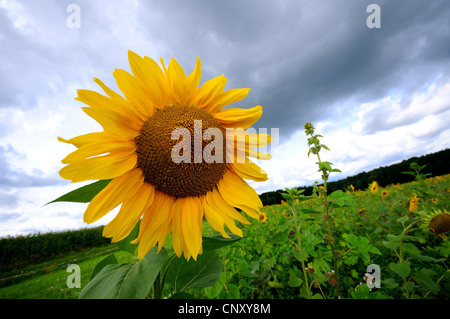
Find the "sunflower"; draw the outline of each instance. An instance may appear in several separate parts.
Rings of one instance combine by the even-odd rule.
[[[385,197],[389,196],[389,192],[387,190],[383,190],[381,193],[382,196]]]
[[[251,224],[236,208],[253,218],[258,219],[260,210],[263,206],[257,194],[244,180],[267,181],[267,174],[247,157],[270,160],[270,156],[254,149],[270,143],[270,135],[246,132],[262,115],[262,107],[258,106],[248,109],[222,108],[246,97],[249,90],[245,88],[224,90],[227,79],[222,75],[204,82],[200,87],[201,65],[199,57],[192,73],[187,76],[176,60],[172,57],[167,69],[161,57],[162,68],[150,57],[142,57],[129,50],[128,57],[132,73],[117,68],[112,74],[123,96],[112,90],[96,77],[94,81],[102,88],[106,95],[87,90],[78,90],[77,100],[86,104],[82,110],[102,126],[103,131],[85,134],[68,140],[58,137],[59,141],[74,145],[77,149],[61,161],[67,165],[60,170],[60,177],[75,182],[112,179],[108,185],[91,200],[84,214],[84,222],[94,223],[120,204],[120,209],[114,219],[104,227],[103,235],[117,242],[127,237],[140,219],[139,235],[132,243],[139,243],[138,258],[142,258],[156,243],[161,250],[168,235],[172,234],[173,250],[179,258],[183,253],[187,260],[196,258],[202,251],[202,223],[204,217],[224,238],[230,238],[224,228],[243,238],[242,231],[235,225],[235,220],[245,224]]]
[[[370,186],[369,188],[371,193],[374,194],[378,192],[379,186],[377,182],[375,181],[373,181]]]
[[[443,211],[435,209],[434,208],[432,212],[420,212],[421,218],[421,227],[426,230],[429,230],[443,238],[444,238],[444,233],[450,231],[450,214],[445,210]]]
[[[414,212],[417,208],[418,206],[418,202],[420,198],[419,199],[415,193],[414,196],[409,200],[408,207],[410,212]]]
[[[259,218],[260,222],[265,223],[268,219],[266,214],[262,212],[259,213]]]

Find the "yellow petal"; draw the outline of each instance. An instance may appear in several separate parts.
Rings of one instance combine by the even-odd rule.
[[[206,219],[210,225],[224,237],[227,238],[232,238],[225,232],[224,225],[224,221],[221,215],[218,211],[214,210],[210,204],[213,201],[212,196],[212,192],[208,192],[205,197],[205,199],[202,203],[205,216]]]
[[[225,214],[231,218],[236,220],[244,224],[251,224],[247,219],[240,214],[239,213],[236,209],[231,206],[224,200],[219,192],[215,191],[212,192],[214,202],[221,212]]]
[[[152,205],[147,209],[145,210],[144,215],[141,221],[138,238],[137,238],[136,242],[141,241],[142,248],[145,253],[154,246],[158,239],[158,235],[162,232],[164,232],[166,227],[170,224],[172,217],[172,209],[174,201],[171,197],[155,190],[155,198]]]
[[[160,108],[169,105],[170,101],[167,90],[167,81],[161,69],[155,61],[148,57],[142,58],[130,50],[128,56],[131,69],[133,74],[142,84],[152,102],[155,107]]]
[[[124,70],[116,69],[113,74],[116,80],[117,84],[119,88],[124,94],[126,98],[148,118],[153,115],[154,111],[154,106],[151,101],[147,93],[139,81],[130,74]]]
[[[200,82],[201,76],[201,62],[199,57],[197,57],[196,61],[196,65],[193,72],[187,76],[187,98],[186,105],[191,105],[193,102],[193,98],[194,94],[197,90]]]
[[[214,200],[212,194],[206,197],[206,199],[209,206],[213,210],[209,212],[210,216],[212,214],[220,215],[221,220],[222,218],[224,223],[231,232],[241,237],[243,237],[243,235],[242,230],[237,227],[234,222],[234,220],[227,215],[221,212],[221,210],[217,205]],[[214,187],[213,192],[219,192]],[[227,237],[223,234],[222,232],[222,236]]]
[[[227,128],[241,128],[246,129],[250,127],[261,117],[262,113],[262,106],[256,106],[250,109],[232,108],[226,109],[219,112],[214,115],[217,120],[221,123],[222,127]]]
[[[116,242],[121,240],[128,236],[142,215],[144,210],[153,203],[154,195],[154,188],[151,184],[143,183],[136,193],[136,194],[124,201],[118,213],[114,219],[104,227],[103,234],[104,237],[112,238],[112,242]]]
[[[248,147],[262,147],[268,145],[272,140],[271,136],[267,134],[263,134],[253,133],[245,130],[241,128],[226,128],[226,136],[227,142],[234,142],[236,146],[240,146],[244,145]]]
[[[233,172],[227,170],[224,175],[222,179],[217,184],[220,193],[225,201],[232,206],[241,209],[251,217],[258,218],[259,209],[263,207],[262,203],[259,197],[255,191],[244,181],[237,175]]]
[[[209,104],[217,95],[223,93],[227,78],[222,75],[215,78],[209,80],[204,83],[201,88],[196,91],[192,102],[195,107],[202,108],[207,108]]]
[[[142,121],[130,121],[125,117],[118,113],[110,110],[91,107],[82,107],[83,111],[98,122],[102,126],[105,131],[110,133],[117,134],[125,138],[133,138],[139,135],[141,127],[143,123]]]
[[[102,134],[95,135],[95,139],[92,139],[91,142],[85,144],[81,146],[75,151],[71,153],[62,160],[62,163],[67,164],[73,162],[79,161],[91,157],[101,155],[107,153],[114,153],[124,151],[129,151],[131,154],[136,148],[134,141],[124,140],[116,135],[105,132],[101,132]]]
[[[249,163],[241,163],[235,162],[228,164],[234,172],[242,178],[255,181],[260,182],[268,180],[267,173],[261,168],[257,165],[252,162],[248,159]]]
[[[142,184],[144,179],[142,172],[138,169],[134,169],[114,179],[101,191],[92,199],[88,206],[84,215],[84,221],[87,223],[92,223],[96,221],[123,202],[132,196],[138,191]]]
[[[169,79],[170,86],[171,90],[170,95],[173,103],[179,105],[186,105],[187,97],[187,89],[186,76],[184,71],[177,61],[172,57],[168,67],[166,75]]]
[[[223,107],[241,100],[245,98],[250,90],[249,88],[239,88],[235,89],[230,89],[222,93],[217,95],[213,98],[209,104],[208,109],[209,112],[213,114],[216,113],[222,109]]]
[[[78,89],[77,92],[78,96],[74,99],[84,103],[87,105],[97,109],[101,109],[116,113],[120,115],[124,122],[134,123],[135,122],[139,122],[139,125],[142,124],[142,120],[138,113],[137,108],[128,101],[122,98],[113,98],[105,96],[99,93],[94,91]]]
[[[183,200],[184,204],[182,205],[182,209],[180,218],[181,228],[181,232],[187,249],[195,260],[197,259],[197,256],[200,251],[202,243],[202,227],[199,216],[201,216],[201,211],[194,199],[190,197],[185,198],[176,200]]]
[[[91,180],[101,180],[114,178],[119,176],[134,168],[137,162],[137,154],[132,150],[125,151],[119,151],[115,153],[102,156],[88,158],[73,162],[61,169],[59,173],[62,178],[70,180],[75,183],[76,182]]]
[[[180,257],[183,252],[183,237],[181,231],[182,231],[181,222],[181,216],[182,204],[185,202],[180,199],[177,199],[174,204],[172,214],[172,225],[173,229],[172,236],[172,243],[174,251],[178,258],[179,257]]]
[[[58,137],[58,141],[65,143],[71,144],[78,148],[85,144],[87,144],[97,140],[103,138],[105,132],[94,132],[75,137],[68,140]]]

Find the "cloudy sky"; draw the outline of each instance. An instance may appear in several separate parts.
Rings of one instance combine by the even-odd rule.
[[[267,191],[311,184],[320,178],[313,160],[308,158],[303,124],[310,121],[324,137],[323,142],[332,150],[322,155],[344,173],[333,176],[335,180],[407,159],[446,149],[450,145],[450,2],[446,0],[332,0],[308,0],[152,1],[0,0],[0,236],[23,234],[86,227],[81,220],[86,204],[59,203],[42,206],[60,195],[86,184],[72,184],[60,178],[58,172],[62,167],[60,160],[73,150],[71,146],[57,142],[57,136],[67,138],[102,129],[79,108],[83,105],[74,100],[77,88],[99,90],[92,79],[96,76],[112,88],[117,88],[111,72],[116,68],[128,69],[127,50],[159,60],[160,56],[168,63],[172,55],[189,74],[193,69],[198,55],[202,62],[202,81],[224,74],[228,79],[226,88],[252,88],[246,99],[232,106],[246,108],[261,104],[265,112],[255,128],[279,133],[273,160],[258,163],[268,172],[269,182],[251,184],[259,193]],[[366,8],[373,3],[380,5],[380,28],[369,28],[366,22],[371,13]],[[92,226],[105,224],[114,216],[110,214]],[[76,4],[80,14],[77,19],[71,5]]]

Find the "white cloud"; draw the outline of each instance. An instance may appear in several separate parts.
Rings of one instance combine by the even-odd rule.
[[[322,150],[320,160],[332,162],[334,167],[341,170],[342,174],[332,173],[331,178],[336,180],[365,171],[392,164],[413,156],[419,156],[443,150],[450,147],[450,81],[439,86],[435,85],[427,91],[414,95],[410,103],[402,108],[398,107],[398,101],[393,100],[389,97],[384,97],[374,102],[361,104],[356,112],[356,119],[351,115],[331,121],[313,123],[316,129],[316,133],[325,136],[320,141],[329,147],[331,151]],[[260,193],[288,187],[307,186],[312,184],[315,180],[321,182],[321,177],[317,170],[317,159],[312,153],[308,159],[307,137],[302,129],[295,133],[288,141],[280,141],[279,156],[269,161],[258,161],[259,165],[268,172],[269,180],[263,183],[249,183]],[[364,133],[368,124],[376,116],[390,124],[369,134]]]

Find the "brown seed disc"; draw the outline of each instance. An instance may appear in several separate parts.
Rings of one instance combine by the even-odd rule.
[[[440,214],[433,217],[429,224],[429,227],[433,232],[438,234],[446,232],[450,230],[450,214]]]
[[[191,106],[185,106],[171,105],[159,110],[143,124],[140,135],[135,138],[138,167],[142,169],[144,176],[144,181],[153,185],[158,190],[168,195],[178,198],[204,195],[213,188],[222,177],[226,169],[225,150],[226,152],[225,131],[217,120],[208,111]],[[203,140],[204,132],[210,128],[220,129],[221,134],[215,135],[210,139]],[[187,139],[187,135],[174,134],[180,139],[172,141],[172,133],[178,128],[189,130],[190,140]],[[217,147],[204,154],[215,156],[219,152],[215,162],[210,161],[211,156],[203,156],[203,150],[213,141]],[[174,146],[178,154],[185,160],[177,163],[172,159]],[[190,144],[190,156],[184,152]],[[219,157],[220,149],[223,156]],[[198,151],[201,143],[201,151]],[[180,148],[180,144],[186,147]],[[175,132],[183,132],[179,130]]]

